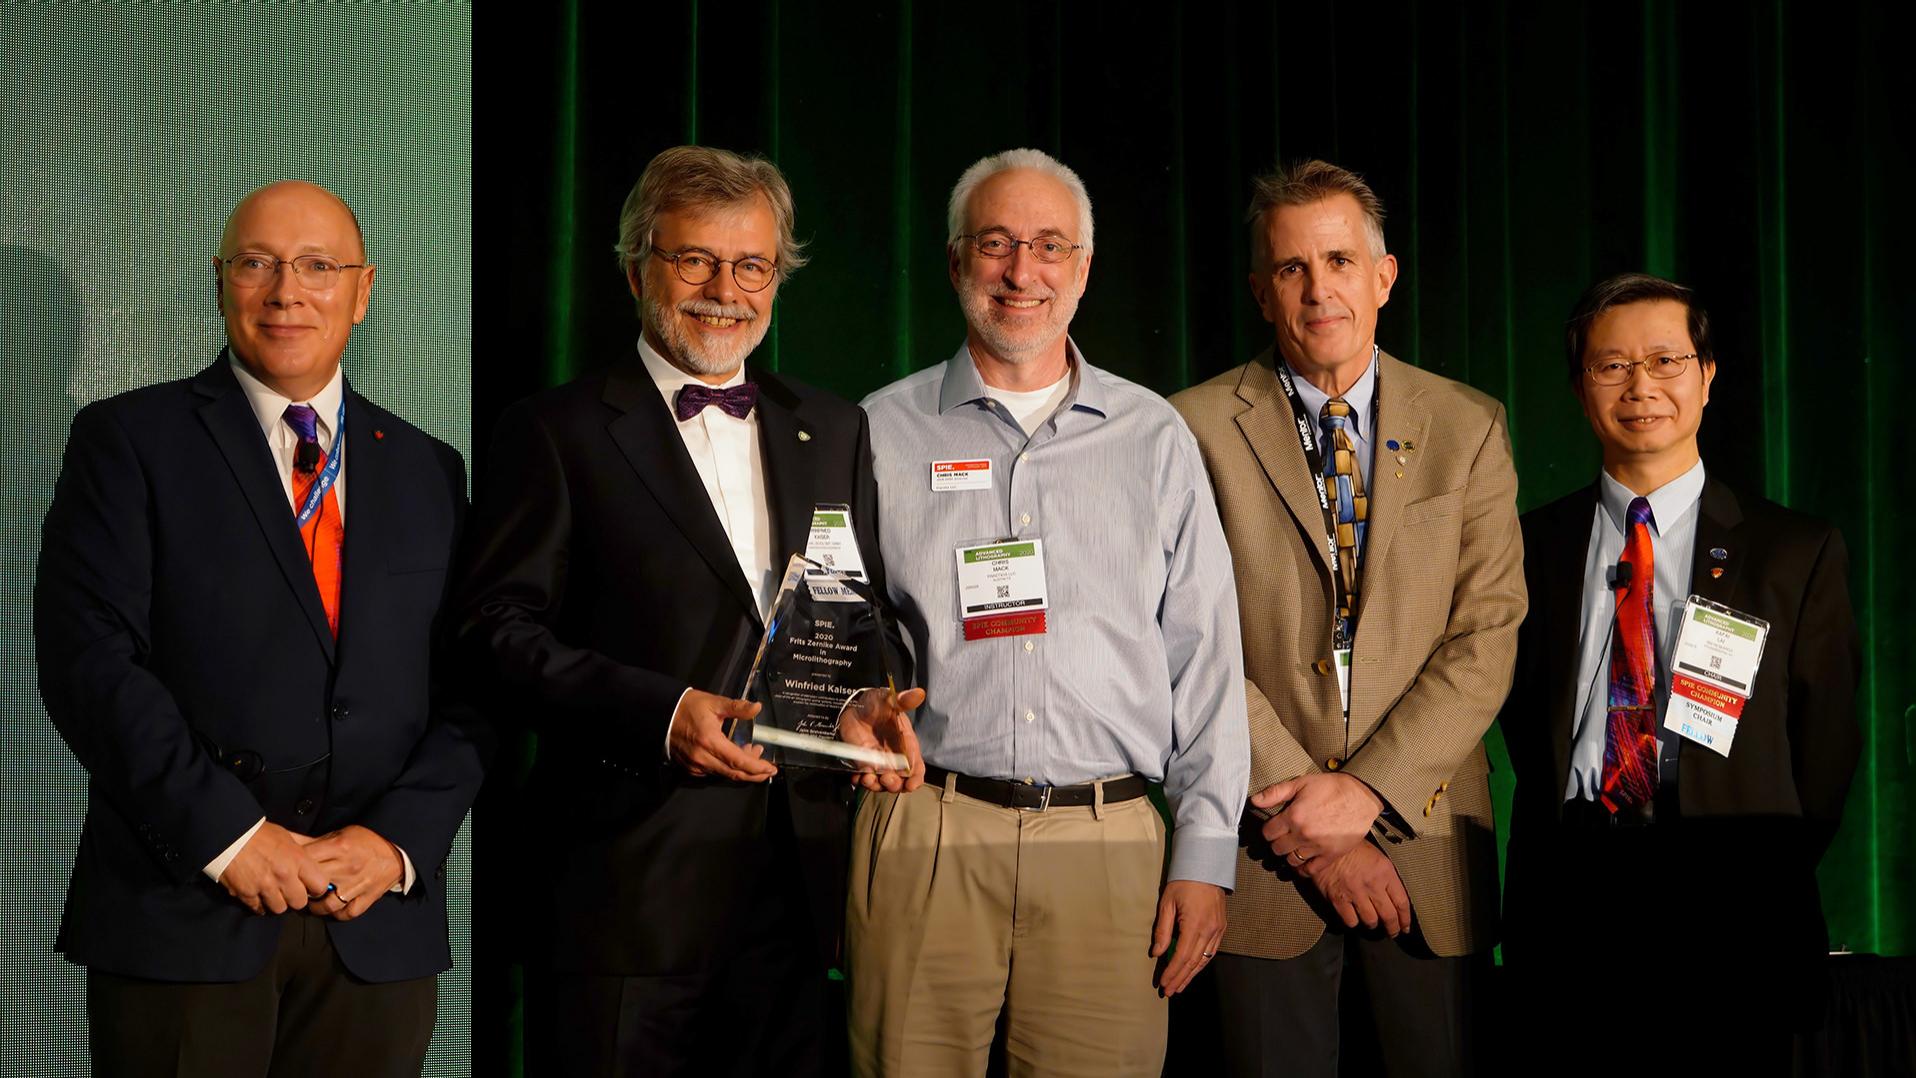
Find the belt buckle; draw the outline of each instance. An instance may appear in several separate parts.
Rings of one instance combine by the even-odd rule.
[[[1037,806],[1017,806],[1018,811],[1028,811],[1043,812],[1047,810],[1055,787],[1053,784],[1042,787],[1039,800]]]

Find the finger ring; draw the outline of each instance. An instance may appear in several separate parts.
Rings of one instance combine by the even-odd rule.
[[[1205,958],[1209,958],[1214,956],[1214,952],[1206,951],[1205,952],[1201,952],[1201,956]]]

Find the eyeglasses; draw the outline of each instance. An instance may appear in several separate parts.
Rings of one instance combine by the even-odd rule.
[[[1696,354],[1657,353],[1638,360],[1610,359],[1583,368],[1594,384],[1602,386],[1619,386],[1629,383],[1634,376],[1634,368],[1641,365],[1652,378],[1667,379],[1679,376],[1686,370],[1688,361],[1697,358]]]
[[[973,250],[983,258],[1004,259],[1014,255],[1017,247],[1021,245],[1028,247],[1034,258],[1043,263],[1055,264],[1067,261],[1082,245],[1072,244],[1059,236],[1042,236],[1027,240],[1018,239],[1003,231],[994,229],[971,234],[962,234],[959,238],[969,240]]]
[[[698,248],[688,248],[671,254],[653,249],[654,255],[672,264],[676,276],[688,285],[704,285],[716,277],[721,266],[730,264],[735,283],[743,292],[756,293],[767,287],[778,273],[777,266],[771,261],[754,255],[738,259],[719,259],[712,253]]]
[[[345,264],[330,256],[314,254],[304,255],[288,260],[257,252],[243,252],[222,260],[228,280],[238,287],[261,287],[275,280],[281,265],[290,265],[300,283],[310,290],[326,290],[337,284],[342,270],[367,268],[367,264]]]

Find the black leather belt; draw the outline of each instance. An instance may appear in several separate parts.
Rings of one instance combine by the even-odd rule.
[[[983,778],[955,773],[927,764],[925,780],[927,786],[944,787],[948,776],[955,775],[955,790],[965,796],[1007,808],[1037,810],[1053,807],[1091,806],[1096,799],[1095,782],[1068,786],[1045,786],[1013,781]],[[1145,796],[1148,786],[1147,779],[1136,773],[1103,782],[1105,804],[1120,803]]]

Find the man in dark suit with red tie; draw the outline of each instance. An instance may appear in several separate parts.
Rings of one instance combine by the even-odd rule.
[[[444,892],[445,858],[482,775],[484,735],[432,685],[433,630],[467,499],[460,455],[352,390],[339,364],[351,330],[366,314],[374,274],[356,218],[340,198],[313,184],[283,181],[249,194],[230,215],[213,269],[229,347],[200,374],[93,403],[77,415],[44,533],[34,605],[40,684],[48,713],[89,775],[88,809],[57,947],[87,971],[93,1072],[100,1075],[418,1074],[435,1024],[435,974],[450,967]]]
[[[830,1073],[842,1069],[841,1024],[832,1017],[826,977],[840,938],[852,787],[843,774],[785,772],[726,737],[725,722],[757,713],[739,696],[789,555],[805,551],[816,505],[846,505],[868,578],[885,594],[866,418],[856,406],[744,361],[767,332],[779,283],[802,265],[788,186],[769,161],[688,145],[664,151],[649,163],[622,211],[618,251],[644,327],[635,349],[598,373],[517,403],[500,418],[481,487],[460,598],[462,646],[499,676],[501,716],[537,731],[537,759],[525,791],[523,862],[513,869],[525,925],[527,1072],[541,1075]],[[903,713],[887,704],[868,717],[878,739],[913,759],[911,775],[861,776],[867,788],[901,789],[919,783],[923,768]],[[924,696],[912,689],[898,698],[907,709]]]
[[[1815,1018],[1827,939],[1813,872],[1839,821],[1861,743],[1852,706],[1860,665],[1842,536],[1828,523],[1732,488],[1705,472],[1696,437],[1718,366],[1707,315],[1689,289],[1648,275],[1627,274],[1595,283],[1579,301],[1568,324],[1568,374],[1604,455],[1598,482],[1522,517],[1531,613],[1521,629],[1516,684],[1500,718],[1517,778],[1506,870],[1504,958],[1526,1021],[1512,1023],[1513,1037],[1543,1037],[1549,1068],[1560,1072],[1653,1073],[1682,1061],[1720,1073],[1787,1073],[1791,1029]],[[1752,674],[1738,648],[1691,651],[1692,595],[1713,620],[1763,644]],[[1693,696],[1736,718],[1694,723]],[[1697,688],[1709,676],[1741,693]]]

